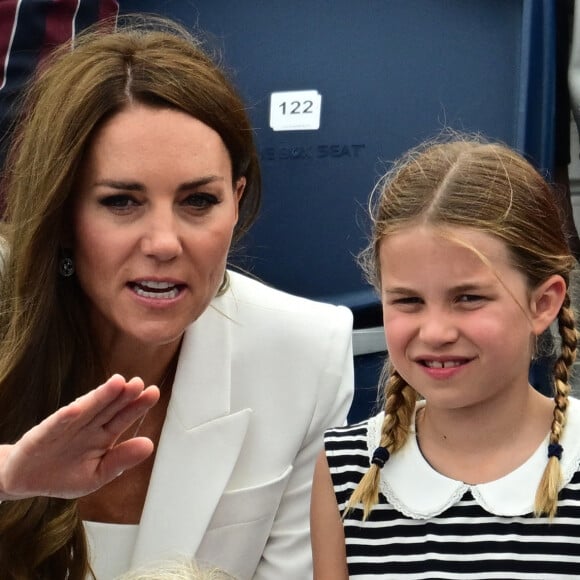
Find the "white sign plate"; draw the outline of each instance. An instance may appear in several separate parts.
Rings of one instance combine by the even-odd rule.
[[[303,91],[298,91],[276,92],[271,94],[270,105],[270,127],[275,131],[310,130],[318,130],[320,126],[321,106],[322,96],[315,90],[305,90]]]

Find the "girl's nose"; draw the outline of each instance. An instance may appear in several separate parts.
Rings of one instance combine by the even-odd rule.
[[[420,339],[426,344],[433,346],[439,346],[455,342],[458,337],[458,329],[451,314],[441,311],[431,311],[425,313],[420,325],[419,334]]]

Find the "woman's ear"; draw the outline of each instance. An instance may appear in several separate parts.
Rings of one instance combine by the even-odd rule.
[[[235,186],[235,191],[234,193],[238,203],[240,202],[244,192],[246,184],[246,178],[243,176],[236,181]]]
[[[242,198],[246,185],[246,179],[243,175],[235,182],[234,187],[234,194],[236,206],[236,223],[239,215],[239,204]]]
[[[567,287],[563,277],[559,275],[553,275],[543,282],[537,288],[532,291],[531,304],[531,315],[533,331],[538,337],[557,317],[566,295]]]

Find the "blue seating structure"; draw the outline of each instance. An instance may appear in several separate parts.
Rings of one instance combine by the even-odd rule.
[[[156,12],[174,17],[193,30],[201,29],[218,51],[246,100],[255,130],[263,168],[264,199],[261,217],[236,256],[240,266],[276,287],[301,295],[350,306],[355,314],[356,394],[349,421],[363,419],[371,412],[375,401],[377,374],[385,355],[381,332],[381,312],[379,299],[363,278],[354,258],[366,242],[366,204],[375,181],[403,151],[447,129],[479,133],[503,141],[524,153],[538,168],[550,173],[553,163],[555,44],[554,2],[541,0],[350,0],[240,1],[122,0],[122,12]],[[271,126],[271,94],[311,91],[321,96],[319,128],[275,131]]]

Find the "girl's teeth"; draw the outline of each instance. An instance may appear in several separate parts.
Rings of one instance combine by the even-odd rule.
[[[460,366],[461,363],[458,361],[447,361],[443,362],[439,361],[426,361],[425,363],[427,367],[432,368],[451,368],[455,367]]]

